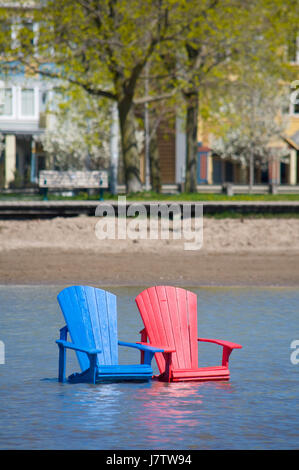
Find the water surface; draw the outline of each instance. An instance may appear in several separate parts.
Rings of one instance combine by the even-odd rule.
[[[227,382],[187,383],[167,384],[154,381],[148,384],[136,383],[124,383],[93,385],[85,384],[61,384],[57,382],[58,348],[55,342],[64,321],[55,297],[62,287],[50,286],[0,286],[0,339],[5,345],[5,363],[0,365],[0,449],[7,449],[191,449],[297,449],[299,444],[298,427],[298,380],[299,366],[291,363],[291,341],[299,339],[298,318],[299,293],[296,289],[278,288],[191,288],[198,296],[199,336],[225,339],[242,344],[244,349],[233,351],[230,361],[231,380]],[[133,298],[144,288],[113,288],[108,289],[118,296],[118,318],[119,340],[138,342],[142,323]],[[200,343],[200,365],[218,365],[221,361],[221,348],[216,345]],[[139,362],[138,350],[121,347],[120,362]],[[74,352],[68,352],[68,374],[79,370]]]

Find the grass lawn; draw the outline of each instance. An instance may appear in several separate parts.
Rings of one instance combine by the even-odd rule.
[[[299,201],[299,194],[279,194],[275,195],[269,194],[249,194],[229,196],[223,194],[191,193],[169,194],[160,194],[150,191],[148,192],[142,192],[125,195],[128,201],[188,201],[192,202],[199,201],[263,201]],[[9,193],[0,193],[0,201],[38,201],[43,200],[43,194]],[[90,195],[90,197],[87,192],[80,191],[77,195],[71,196],[64,196],[48,192],[48,201],[63,200],[99,200],[99,194]],[[108,192],[104,192],[104,200],[117,200],[119,196],[113,196]],[[119,194],[120,197],[123,194]]]
[[[166,194],[159,194],[151,192],[143,192],[141,193],[130,194],[126,196],[128,200],[151,200],[188,201],[192,202],[199,201],[245,201],[299,201],[299,194],[286,194],[280,195],[264,194],[249,194],[229,196],[222,194],[194,193]]]
[[[138,201],[142,202],[151,201],[171,201],[175,202],[184,201],[188,202],[225,201],[299,201],[299,194],[285,194],[281,195],[262,194],[264,195],[250,194],[228,196],[224,194],[195,194],[191,193],[171,194],[160,194],[152,192],[140,192],[126,195],[127,201]],[[218,210],[217,212],[209,213],[204,211],[205,217],[213,217],[218,219],[231,218],[299,218],[299,211],[293,210],[290,212],[284,211],[270,210],[266,212],[256,209],[251,211],[242,207],[237,210]],[[71,196],[64,196],[52,193],[48,193],[48,201],[86,201],[90,200],[99,201],[99,194],[90,195],[86,192],[80,191],[77,195]],[[9,193],[0,193],[0,201],[43,201],[43,194]],[[104,202],[117,201],[118,197],[106,192],[104,195]],[[119,194],[119,196],[124,196],[124,194]]]

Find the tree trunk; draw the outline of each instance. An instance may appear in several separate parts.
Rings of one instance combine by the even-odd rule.
[[[134,109],[132,101],[124,100],[118,103],[120,130],[122,152],[124,168],[125,181],[127,194],[128,193],[141,191],[140,168],[140,159],[137,146]]]
[[[186,151],[186,173],[185,188],[186,192],[197,192],[197,162],[198,144],[197,139],[198,117],[198,99],[199,99],[197,91],[193,91],[189,93],[185,93],[185,99],[187,103],[186,128],[186,142],[187,146]]]
[[[110,190],[113,195],[117,195],[118,173],[118,169],[119,147],[119,128],[118,124],[119,122],[117,105],[114,101],[112,108],[112,120],[110,132],[110,185]]]
[[[158,193],[162,192],[161,191],[161,179],[160,170],[159,151],[157,143],[157,135],[156,133],[151,137],[149,149],[150,157],[150,176],[151,180],[152,190]]]

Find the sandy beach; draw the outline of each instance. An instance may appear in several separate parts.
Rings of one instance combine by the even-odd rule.
[[[160,236],[158,240],[128,238],[124,240],[112,239],[101,240],[97,238],[97,223],[99,219],[94,217],[81,216],[72,218],[58,218],[46,220],[0,220],[0,284],[76,284],[87,283],[94,286],[131,285],[146,286],[156,284],[167,284],[189,286],[299,286],[299,219],[225,219],[203,218],[203,247],[192,251],[184,249],[185,238],[172,239],[174,231],[170,231],[170,237],[164,239]]]

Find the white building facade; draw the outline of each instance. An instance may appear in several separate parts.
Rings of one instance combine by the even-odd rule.
[[[0,81],[0,132],[2,136],[2,160],[0,180],[1,186],[7,188],[20,185],[25,186],[35,182],[37,177],[38,171],[43,168],[45,164],[43,152],[38,142],[38,136],[43,133],[46,125],[45,118],[46,105],[49,94],[45,84],[32,78],[28,79],[24,75],[20,74],[16,77],[6,78]]]

